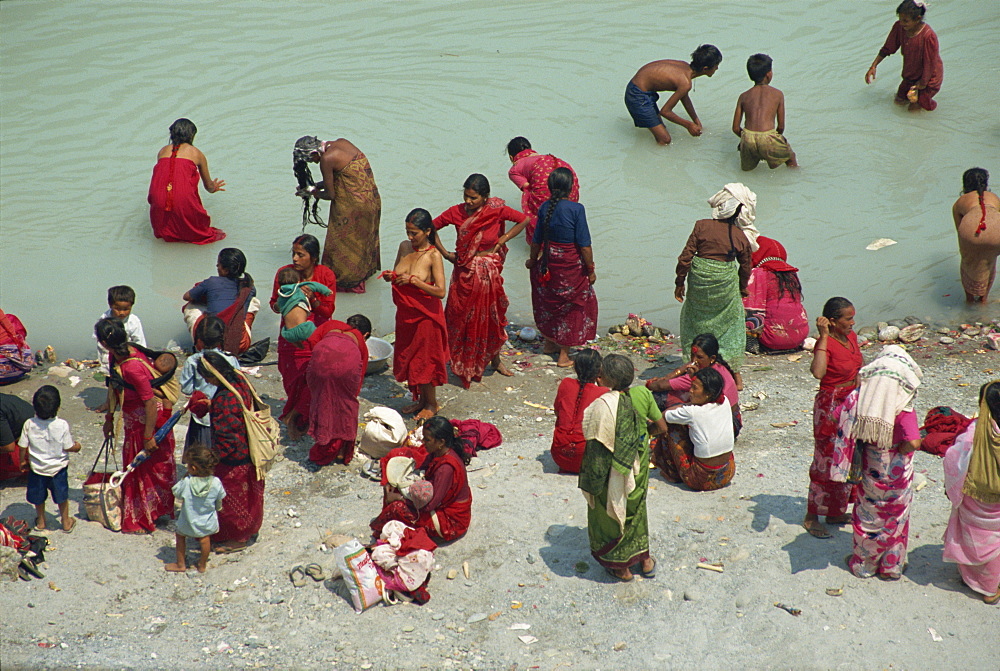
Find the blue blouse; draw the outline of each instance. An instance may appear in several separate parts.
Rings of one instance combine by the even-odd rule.
[[[547,241],[555,243],[574,243],[581,248],[591,246],[591,239],[585,213],[585,207],[579,203],[563,199],[557,202],[556,207],[548,224]],[[538,218],[532,242],[538,244],[542,244],[542,229],[551,201],[545,201],[538,212]]]

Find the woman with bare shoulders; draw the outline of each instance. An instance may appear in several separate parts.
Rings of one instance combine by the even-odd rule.
[[[371,167],[365,154],[348,140],[341,138],[331,141],[321,141],[315,136],[304,136],[296,141],[293,153],[293,169],[299,182],[297,194],[305,198],[313,197],[331,202],[327,232],[321,263],[332,269],[337,277],[337,290],[342,292],[365,293],[365,280],[380,269],[379,229],[381,210],[381,200]],[[310,162],[319,163],[322,182],[313,185],[308,166]]]
[[[961,280],[968,303],[986,303],[996,275],[996,264],[1000,251],[1000,198],[988,189],[989,173],[984,169],[976,167],[968,170],[963,174],[963,193],[954,203],[952,211],[958,237],[959,250],[961,255]]]
[[[226,238],[225,232],[210,225],[211,219],[202,204],[198,190],[199,177],[208,193],[224,191],[225,181],[210,176],[207,160],[203,153],[192,144],[197,130],[196,125],[185,117],[177,120],[169,127],[170,143],[159,150],[152,177],[147,200],[150,205],[150,219],[155,237],[171,242],[187,242],[195,244],[209,244]]]
[[[381,274],[385,280],[392,283],[393,302],[397,306],[393,370],[397,382],[406,382],[415,402],[401,409],[405,413],[415,413],[418,420],[434,416],[440,410],[436,398],[436,388],[448,380],[447,364],[450,358],[443,304],[445,293],[445,279],[442,256],[435,245],[436,232],[430,213],[422,208],[415,208],[405,218],[407,239],[400,244],[393,270]]]

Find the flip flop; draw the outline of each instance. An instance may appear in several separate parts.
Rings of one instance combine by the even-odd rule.
[[[69,529],[67,529],[63,528],[62,531],[67,534],[71,534],[75,528],[77,522],[76,518],[71,518],[71,523]]]
[[[649,579],[655,578],[656,575],[657,563],[655,559],[653,559],[653,564],[652,568],[648,571],[642,570],[640,563],[640,573],[644,578]]]
[[[319,582],[325,579],[325,575],[322,567],[315,563],[310,563],[304,567],[304,573],[315,581]]]
[[[984,603],[988,605],[994,605],[1000,602],[1000,589],[995,594],[988,596],[984,596],[983,599]]]
[[[814,537],[821,539],[827,539],[832,538],[832,534],[818,521],[813,521],[809,523],[803,523],[803,526],[808,533]]]
[[[298,588],[306,585],[306,574],[303,566],[299,565],[293,568],[289,573],[289,577],[294,587]]]
[[[29,560],[25,559],[20,562],[19,567],[35,578],[40,579],[46,578],[45,576],[37,567],[34,563]]]
[[[607,574],[616,580],[622,582],[631,582],[634,578],[634,574],[630,574],[630,577],[624,578],[616,574],[612,569],[605,567]]]
[[[19,578],[25,581],[29,581],[32,579],[30,574],[24,567],[19,565],[17,570]]]
[[[246,549],[247,545],[236,547],[228,545],[219,545],[214,548],[213,551],[216,554],[229,554],[241,552]]]

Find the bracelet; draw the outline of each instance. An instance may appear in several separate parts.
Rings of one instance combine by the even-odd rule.
[[[591,264],[593,265],[586,265],[584,266],[588,271],[593,272],[595,271],[595,265]]]
[[[828,350],[825,348],[815,348],[814,351],[817,352],[825,352]]]
[[[149,441],[149,440],[153,440],[155,438],[155,434],[154,436],[144,436],[144,440]]]

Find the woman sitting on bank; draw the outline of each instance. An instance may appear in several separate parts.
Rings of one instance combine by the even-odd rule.
[[[198,324],[205,315],[216,315],[226,324],[226,335],[223,350],[235,355],[243,353],[250,347],[252,340],[251,328],[260,306],[253,280],[249,273],[245,272],[247,262],[244,253],[236,248],[223,248],[217,258],[217,276],[210,277],[198,283],[184,294],[183,299],[186,303],[182,310],[185,322],[193,339]]]
[[[708,491],[722,488],[729,484],[735,472],[735,463],[733,454],[734,440],[732,417],[723,394],[723,378],[714,368],[703,368],[694,373],[690,389],[690,403],[666,410],[663,418],[669,425],[685,425],[688,429],[688,437],[679,439],[672,430],[662,442],[663,446],[662,458],[658,462],[664,478],[671,482],[682,482],[695,491]]]
[[[944,456],[944,472],[946,492],[952,504],[952,512],[944,537],[944,561],[957,563],[963,583],[982,595],[986,604],[1000,603],[1000,380],[983,385],[980,391],[979,415]]]
[[[423,424],[423,443],[428,455],[427,461],[417,466],[425,469],[424,480],[431,485],[430,500],[419,506],[389,484],[385,486],[383,511],[370,524],[375,536],[381,535],[383,525],[392,520],[397,520],[414,527],[424,529],[433,537],[451,541],[463,536],[468,530],[471,520],[472,495],[469,487],[466,466],[470,460],[454,427],[447,419],[438,415],[430,418]]]
[[[249,440],[243,412],[244,406],[253,408],[253,397],[249,383],[242,373],[234,369],[221,353],[206,350],[198,363],[198,371],[207,384],[218,387],[210,406],[212,449],[219,458],[214,474],[223,484],[226,494],[218,514],[219,531],[211,537],[217,554],[242,551],[252,538],[258,534],[263,520],[264,480],[258,480],[256,467],[251,460]]]
[[[794,350],[801,347],[809,333],[809,325],[807,315],[802,303],[802,291],[796,268],[787,263],[787,254],[781,242],[759,235],[757,241],[759,248],[753,253],[752,260],[753,268],[747,288],[748,294],[743,300],[746,315],[747,351],[753,353]]]
[[[718,372],[723,381],[723,392],[731,412],[734,434],[737,438],[742,428],[742,421],[738,393],[743,388],[741,375],[731,369],[719,351],[719,345],[714,335],[707,333],[697,335],[691,346],[691,362],[682,366],[666,376],[647,380],[646,387],[653,391],[658,407],[664,411],[677,405],[690,402],[690,393],[695,373],[700,370],[710,368]]]
[[[196,125],[185,117],[177,120],[169,127],[170,143],[159,150],[147,197],[150,208],[150,220],[155,237],[162,239],[167,242],[186,242],[196,244],[209,244],[226,238],[225,232],[210,225],[211,219],[202,204],[198,190],[199,177],[208,193],[224,191],[225,181],[211,178],[206,157],[192,144],[197,130]]]
[[[582,430],[582,419],[585,409],[595,400],[610,390],[606,387],[597,385],[597,379],[601,372],[602,357],[596,350],[584,349],[577,354],[573,363],[577,378],[567,377],[560,382],[553,406],[556,418],[551,448],[552,457],[562,473],[579,473],[586,444]]]

